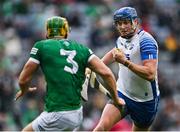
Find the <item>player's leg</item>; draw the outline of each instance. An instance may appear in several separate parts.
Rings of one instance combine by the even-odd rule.
[[[117,123],[121,118],[121,114],[118,108],[117,108],[112,104],[107,104],[104,109],[102,115],[98,124],[95,128],[94,131],[102,131],[111,129],[113,125]]]
[[[32,123],[30,123],[24,128],[23,128],[22,132],[33,131],[34,131],[32,127]]]
[[[126,105],[122,106],[118,106],[114,105],[113,101],[111,99],[106,105],[103,111],[99,122],[95,128],[94,131],[106,131],[111,129],[116,123],[127,115],[127,110]]]
[[[82,122],[83,118],[83,114],[82,107],[78,108],[80,109],[68,111],[52,112],[47,112],[45,111],[40,114],[33,122],[26,127],[24,128],[27,128],[23,130],[27,131],[31,131],[29,130],[33,131],[72,131],[76,128],[79,127]]]
[[[130,115],[133,120],[133,131],[146,131],[150,130],[150,127],[154,120],[157,112],[157,108],[159,100],[159,97],[158,97],[155,99],[150,101],[144,102],[139,102],[131,101],[131,109],[130,107],[131,112]]]
[[[114,104],[112,100],[110,100],[106,105],[103,111],[99,122],[95,128],[94,131],[105,131],[109,130],[119,121],[123,118],[129,113],[128,110],[127,105],[122,106],[118,106]],[[126,100],[122,94],[118,91],[118,96],[126,101]]]

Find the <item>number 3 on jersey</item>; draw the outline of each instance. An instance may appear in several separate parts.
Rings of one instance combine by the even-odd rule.
[[[72,68],[67,66],[64,67],[64,70],[71,73],[72,74],[76,74],[76,72],[77,72],[79,67],[76,61],[73,60],[74,56],[75,58],[76,52],[75,50],[71,51],[66,50],[62,49],[60,49],[60,55],[67,56],[67,57],[66,61],[71,64],[72,64],[73,67]]]

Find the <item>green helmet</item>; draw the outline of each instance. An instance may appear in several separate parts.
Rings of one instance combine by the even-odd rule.
[[[49,18],[46,22],[47,38],[58,37],[68,38],[67,37],[69,32],[69,28],[68,21],[67,22],[66,18],[56,16],[52,16],[54,17]]]

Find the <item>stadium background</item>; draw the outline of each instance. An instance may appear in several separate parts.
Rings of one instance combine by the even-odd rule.
[[[177,100],[180,100],[180,34],[180,0],[1,0],[0,3],[0,130],[21,130],[22,127],[34,119],[43,109],[43,98],[45,93],[43,77],[40,69],[32,81],[32,85],[38,87],[38,89],[35,93],[28,94],[22,99],[17,102],[13,101],[15,93],[18,89],[17,79],[24,63],[27,61],[31,48],[35,41],[45,38],[45,28],[44,23],[47,18],[56,15],[64,16],[68,18],[72,30],[69,38],[74,39],[92,48],[93,51],[101,58],[110,48],[114,47],[115,39],[118,36],[113,27],[112,15],[115,10],[123,6],[132,6],[136,8],[141,20],[142,28],[152,34],[157,39],[159,46],[159,83],[161,94],[161,98],[158,115],[153,125],[151,130],[161,131],[176,130],[180,130],[180,102]],[[91,130],[96,125],[107,99],[104,95],[93,89],[89,89],[89,102],[84,103],[84,120],[80,130]],[[130,130],[132,123],[127,116],[127,118],[118,123],[112,130]],[[116,76],[117,74],[117,66],[110,66]]]

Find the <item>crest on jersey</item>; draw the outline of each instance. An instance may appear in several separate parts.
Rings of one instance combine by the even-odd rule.
[[[121,45],[127,49],[128,50],[132,50],[134,46],[134,44],[133,43],[129,43],[123,44],[121,41]]]

